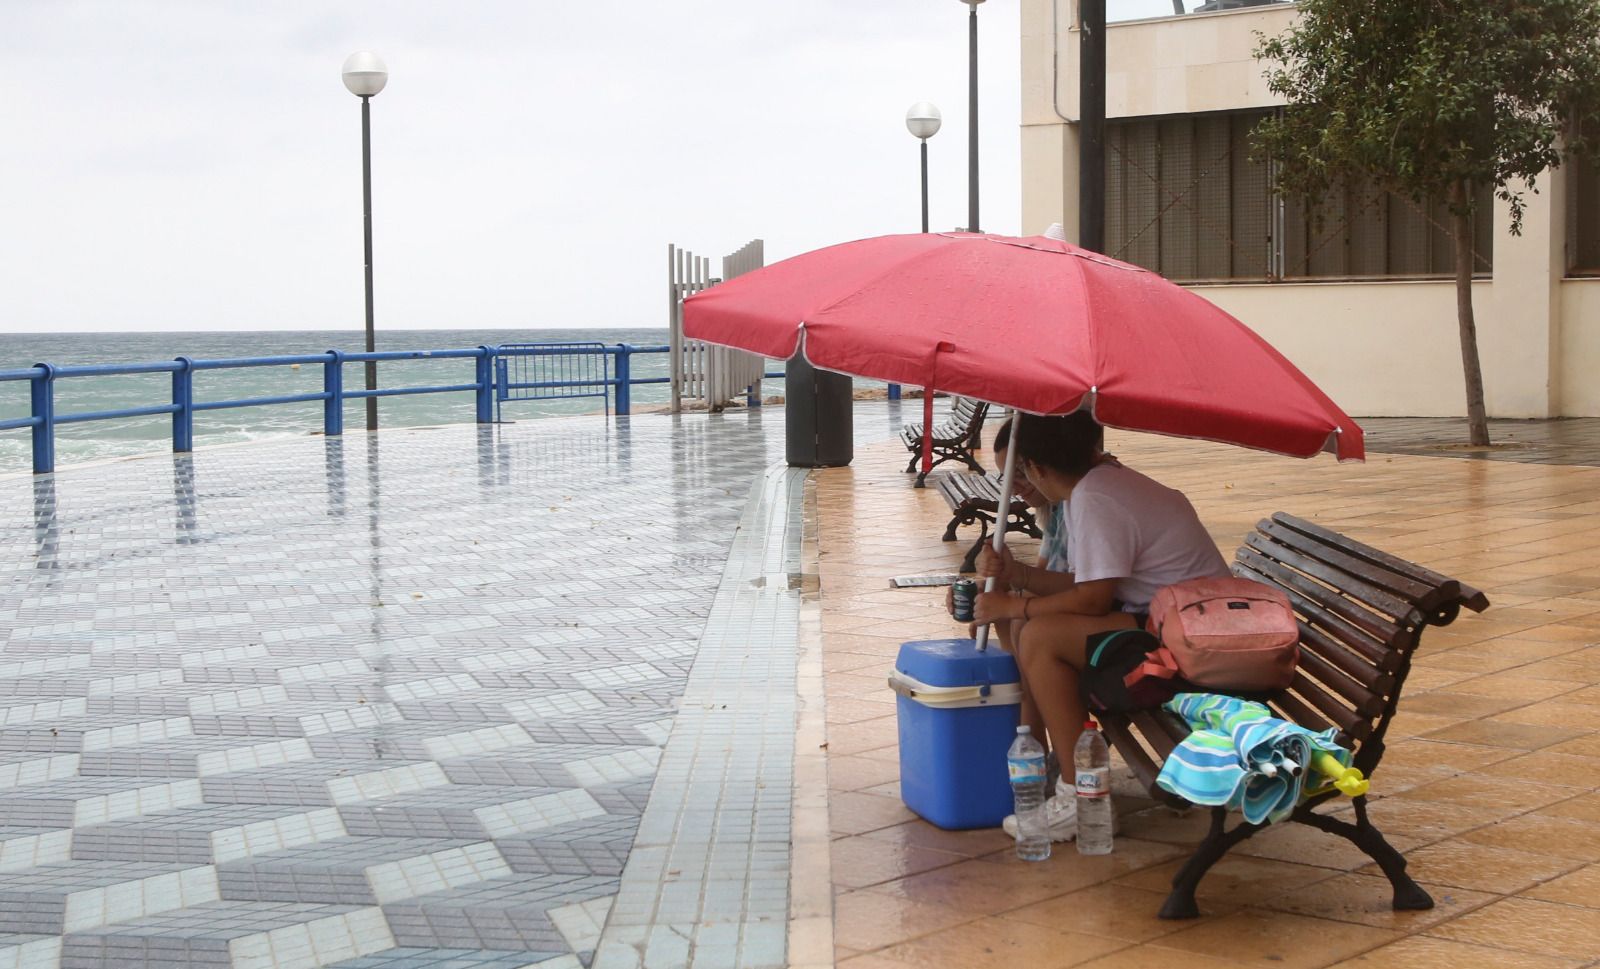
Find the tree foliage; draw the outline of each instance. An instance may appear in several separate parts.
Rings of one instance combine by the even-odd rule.
[[[1472,187],[1490,184],[1511,209],[1514,233],[1521,228],[1523,183],[1535,190],[1538,175],[1560,164],[1562,142],[1571,153],[1593,154],[1600,129],[1600,0],[1300,0],[1300,16],[1294,28],[1277,38],[1262,38],[1255,55],[1264,61],[1270,90],[1288,100],[1289,109],[1255,129],[1258,149],[1279,163],[1279,187],[1288,193],[1318,199],[1332,186],[1351,179],[1367,180],[1415,201],[1450,198],[1454,209],[1472,209]]]
[[[1488,446],[1489,437],[1471,288],[1473,251],[1470,219],[1479,187],[1488,186],[1510,207],[1512,233],[1520,232],[1524,191],[1535,191],[1537,177],[1560,164],[1563,150],[1583,157],[1595,153],[1600,132],[1600,0],[1300,0],[1296,24],[1282,36],[1260,39],[1255,56],[1267,62],[1268,88],[1288,101],[1286,111],[1256,127],[1256,146],[1277,164],[1277,189],[1317,200],[1338,184],[1364,181],[1419,203],[1446,199],[1452,212],[1457,310],[1471,444]]]

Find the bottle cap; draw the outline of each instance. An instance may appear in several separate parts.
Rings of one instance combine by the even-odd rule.
[[[1084,723],[1084,730],[1098,730],[1098,724],[1091,718]]]
[[[1024,735],[1031,734],[1031,727],[1025,724],[1023,725],[1019,725],[1016,729],[1016,733],[1019,735]]]

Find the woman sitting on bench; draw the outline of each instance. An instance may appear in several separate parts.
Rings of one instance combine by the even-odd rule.
[[[1006,632],[1005,639],[1014,644],[1025,694],[1044,722],[1050,745],[1063,761],[1071,756],[1087,716],[1078,693],[1078,670],[1084,666],[1087,640],[1096,633],[1144,626],[1150,601],[1161,588],[1190,579],[1228,576],[1228,566],[1185,496],[1109,459],[1103,452],[1103,429],[1087,411],[1061,417],[1021,416],[1010,443],[1018,449],[1016,466],[1047,500],[1065,505],[1066,572],[1017,563],[1008,550],[998,556],[987,547],[978,562],[979,575],[992,576],[1024,597],[999,591],[978,596],[974,611],[978,622],[1024,621]],[[1069,841],[1076,835],[1076,801],[1073,787],[1058,783],[1058,792],[1046,801],[1045,816],[1052,840]],[[1008,831],[1014,830],[1014,819],[1007,818]]]

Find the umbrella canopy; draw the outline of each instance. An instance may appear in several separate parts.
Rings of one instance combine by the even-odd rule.
[[[1043,236],[1020,238],[984,234],[946,233],[882,236],[820,249],[749,273],[689,297],[684,302],[685,335],[786,360],[801,349],[812,365],[826,370],[941,390],[1036,414],[1063,414],[1086,408],[1109,427],[1212,440],[1302,457],[1329,450],[1345,461],[1362,459],[1362,430],[1289,361],[1237,320],[1204,299],[1146,270]]]

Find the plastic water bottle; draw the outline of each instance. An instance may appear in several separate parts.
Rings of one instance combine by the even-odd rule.
[[[1043,812],[1045,795],[1046,758],[1044,748],[1032,737],[1030,726],[1022,725],[1017,728],[1017,735],[1007,754],[1008,767],[1014,798],[1014,811],[1018,824],[1016,848],[1018,858],[1027,861],[1043,861],[1051,855],[1051,843],[1045,827]]]
[[[1113,846],[1113,810],[1110,791],[1110,760],[1109,749],[1095,722],[1087,722],[1076,746],[1074,756],[1075,763],[1077,820],[1077,845],[1080,855],[1100,855],[1111,853]]]

